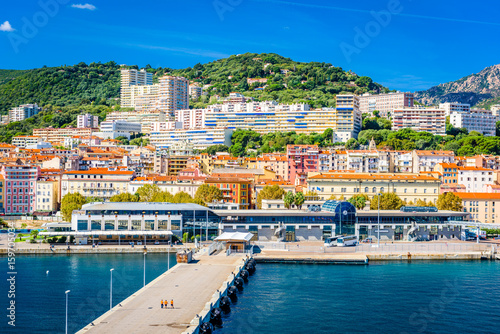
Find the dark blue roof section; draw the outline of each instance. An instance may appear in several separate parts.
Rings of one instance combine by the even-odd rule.
[[[356,208],[350,203],[346,201],[327,200],[322,206],[322,211],[325,211],[335,213],[356,213]]]

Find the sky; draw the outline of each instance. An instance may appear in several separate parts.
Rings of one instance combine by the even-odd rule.
[[[366,76],[390,88],[405,91],[421,90],[480,71],[486,67],[500,63],[500,20],[500,3],[489,0],[466,1],[460,0],[359,0],[355,1],[325,0],[183,0],[179,1],[87,0],[76,2],[69,0],[25,0],[2,2],[0,14],[0,69],[28,69],[46,66],[72,65],[81,62],[106,62],[112,60],[120,64],[160,67],[183,68],[246,52],[275,53],[302,62],[316,61],[330,63]]]

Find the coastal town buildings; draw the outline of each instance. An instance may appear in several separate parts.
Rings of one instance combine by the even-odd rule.
[[[359,108],[362,113],[368,113],[373,114],[374,111],[378,111],[381,117],[387,118],[392,114],[395,109],[412,108],[414,105],[414,94],[407,92],[394,92],[396,93],[380,94],[373,94],[366,93],[358,97],[359,99]]]
[[[445,103],[440,103],[439,105],[439,109],[441,109],[445,110],[445,116],[449,116],[453,113],[469,113],[470,111],[470,104],[461,103],[457,102],[449,102]]]
[[[491,111],[487,110],[481,110],[473,109],[469,112],[452,112],[450,115],[450,123],[456,128],[465,128],[469,132],[475,131],[485,136],[496,136],[496,123],[498,118]]]
[[[78,115],[77,120],[77,128],[98,128],[99,126],[99,120],[98,116],[96,116],[89,114],[85,114],[81,115]]]
[[[14,108],[9,111],[9,122],[15,122],[22,121],[35,115],[39,113],[42,109],[41,107],[40,107],[36,104],[24,104]]]
[[[4,191],[5,200],[4,201],[4,207],[5,213],[10,214],[16,213],[19,214],[26,214],[35,212],[36,190],[36,184],[40,174],[40,168],[38,167],[27,165],[1,165],[0,173],[3,177]]]
[[[397,131],[403,129],[409,128],[419,132],[428,132],[436,135],[440,135],[444,136],[446,133],[446,118],[444,109],[436,108],[398,108],[393,111],[393,121],[392,130]]]
[[[462,200],[462,204],[464,208],[464,212],[470,213],[471,219],[477,221],[485,223],[500,223],[500,193],[469,192],[458,192],[454,194]]]

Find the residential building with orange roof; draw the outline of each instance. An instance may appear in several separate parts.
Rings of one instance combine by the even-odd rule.
[[[210,176],[205,180],[205,184],[207,184],[215,186],[221,190],[223,195],[223,202],[228,203],[232,203],[239,204],[240,209],[252,209],[252,181],[247,178],[241,177],[218,177]]]
[[[12,138],[12,144],[20,148],[25,148],[30,145],[35,145],[42,142],[43,141],[41,137],[35,136],[16,136]]]
[[[372,198],[379,193],[395,193],[404,201],[408,203],[415,202],[420,199],[435,204],[439,195],[440,180],[431,176],[418,174],[392,173],[334,173],[310,173],[307,182],[307,189],[317,193],[321,199],[326,200],[332,196],[338,197],[341,195],[348,199],[355,195],[365,194]]]
[[[459,167],[458,179],[458,183],[463,184],[466,188],[466,192],[486,192],[486,185],[493,184],[496,180],[497,175],[494,170],[480,167]]]
[[[243,163],[243,167],[250,169],[260,169],[269,168],[276,172],[276,174],[284,178],[282,179],[289,180],[289,162],[285,154],[279,154],[277,155],[264,155],[261,157],[255,157],[245,158]]]
[[[117,194],[127,192],[129,182],[134,179],[136,172],[120,168],[94,168],[84,171],[68,171],[63,174],[62,178],[61,195],[62,197],[69,193],[79,193],[86,197],[97,197],[107,199]]]
[[[500,221],[500,193],[471,192],[458,192],[454,194],[462,200],[462,204],[464,208],[464,212],[469,212],[471,216],[471,220],[476,220],[480,222],[487,223],[494,223],[498,224]]]
[[[319,150],[318,145],[287,145],[287,158],[289,162],[289,179],[293,184],[298,185],[304,185],[306,182],[308,172],[312,172],[319,171]]]
[[[35,210],[36,196],[36,184],[40,174],[40,168],[35,166],[13,165],[3,165],[1,167],[0,174],[4,176],[5,194],[4,206],[6,214],[22,214],[33,213]]]
[[[426,150],[414,150],[412,154],[413,156],[413,173],[418,173],[428,171],[433,171],[435,166],[440,163],[454,163],[455,155],[453,151],[448,151]]]
[[[440,179],[443,185],[450,185],[454,186],[458,184],[459,174],[459,169],[460,167],[455,163],[439,163],[434,167],[434,171],[440,173],[441,175]]]
[[[394,171],[393,162],[390,151],[378,150],[348,150],[346,151],[337,151],[332,154],[333,166],[329,170],[343,171],[348,170],[354,170],[355,172],[366,173],[386,173]]]
[[[36,200],[35,211],[38,213],[52,213],[56,212],[59,208],[59,202],[60,180],[48,177],[41,177],[37,180],[36,191]]]

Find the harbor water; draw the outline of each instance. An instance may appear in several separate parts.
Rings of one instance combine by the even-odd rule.
[[[15,314],[16,318],[15,327],[8,326],[7,309],[9,305],[7,274],[8,270],[6,257],[0,257],[0,265],[2,269],[1,298],[3,312],[0,326],[0,333],[65,333],[65,291],[70,290],[68,297],[68,332],[73,334],[110,309],[110,284],[111,276],[110,269],[114,268],[113,273],[113,307],[144,286],[144,254],[99,254],[77,255],[52,255],[20,256],[16,257],[15,300]],[[148,253],[146,257],[146,284],[154,279],[167,270],[168,263],[166,254]],[[171,267],[176,264],[175,254],[171,253],[170,262]]]

